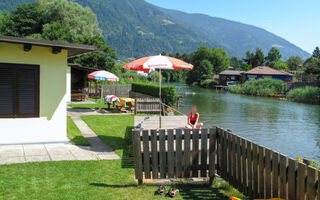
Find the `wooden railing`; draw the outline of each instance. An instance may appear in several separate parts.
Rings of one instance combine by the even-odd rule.
[[[160,104],[160,99],[158,98],[136,98],[135,101],[135,114],[141,113],[152,114],[160,113],[161,109]]]
[[[215,173],[216,173],[238,190],[251,198],[280,198],[292,200],[320,200],[320,174],[318,170],[312,167],[250,141],[218,127],[215,127],[210,129],[192,130],[146,130],[142,131],[138,130],[133,130],[133,141],[136,179],[141,183],[143,179],[171,178],[204,177],[210,177],[212,182]]]
[[[247,140],[221,128],[217,128],[219,155],[218,154],[219,164],[219,173],[223,179],[227,181],[241,192],[252,198],[280,198],[292,200],[302,200],[306,199],[311,200],[320,199],[319,192],[320,192],[319,179],[319,171],[312,167],[281,154]]]
[[[192,131],[179,129],[175,130],[172,129],[156,131],[158,130],[145,130],[141,131],[137,130],[133,130],[133,145],[134,149],[135,171],[136,178],[141,184],[143,179],[157,179],[170,178],[209,177],[213,180],[215,168],[215,145],[216,143],[215,128],[209,130],[207,129],[196,130]]]

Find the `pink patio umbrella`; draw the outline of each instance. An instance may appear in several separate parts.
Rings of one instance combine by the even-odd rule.
[[[114,74],[104,70],[99,70],[101,71],[95,71],[89,74],[88,77],[89,79],[97,81],[99,80],[103,81],[114,82],[118,82],[119,80],[119,78],[115,75]],[[103,87],[101,90],[101,98],[103,98]],[[96,90],[96,95],[97,93],[97,88]]]
[[[158,56],[154,56],[144,57],[131,62],[125,65],[124,68],[131,69],[131,70],[149,72],[150,70],[159,69],[160,87],[159,93],[160,101],[160,109],[162,105],[161,94],[161,70],[163,69],[167,70],[184,69],[188,69],[192,70],[194,67],[193,65],[185,62],[179,59],[167,56],[157,55]],[[161,129],[161,112],[160,110],[160,114],[159,123]]]

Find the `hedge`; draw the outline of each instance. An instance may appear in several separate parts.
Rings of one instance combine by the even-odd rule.
[[[159,96],[159,90],[160,86],[158,84],[142,83],[132,83],[132,91],[141,93],[156,97],[158,98]],[[176,88],[174,86],[162,85],[161,89],[162,95],[162,101],[166,104],[172,106],[174,106],[176,102],[177,98]]]

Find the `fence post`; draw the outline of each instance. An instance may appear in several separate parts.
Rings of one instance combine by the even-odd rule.
[[[138,179],[138,184],[142,184],[143,182],[142,163],[141,147],[140,138],[140,131],[138,130],[133,130],[132,138],[133,140],[133,150],[134,155],[135,171],[136,179]]]

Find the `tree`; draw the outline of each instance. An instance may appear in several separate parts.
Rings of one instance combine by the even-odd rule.
[[[271,63],[272,67],[273,68],[279,70],[289,71],[288,67],[286,63],[287,62],[284,62],[280,60],[276,61]]]
[[[294,71],[298,70],[301,65],[302,67],[303,62],[304,62],[302,58],[299,56],[291,56],[286,62],[289,70]]]
[[[2,14],[0,26],[0,34],[3,35],[19,37],[23,37],[42,32],[42,27],[44,23],[43,20],[43,10],[41,10],[38,3],[36,2],[37,3],[23,4],[18,6],[15,10],[10,13],[6,13],[6,12]]]
[[[272,47],[268,53],[268,56],[266,58],[267,64],[271,67],[273,66],[270,66],[281,59],[281,57],[282,57],[278,48]]]
[[[187,84],[191,85],[195,83],[199,85],[201,81],[201,80],[205,80],[212,77],[213,75],[213,66],[209,60],[201,60],[198,66],[197,64],[194,69],[194,70],[188,72],[188,75],[186,81]]]
[[[102,36],[98,35],[96,36],[87,36],[76,38],[78,39],[74,42],[80,44],[93,45],[99,48],[100,51],[85,55],[80,56],[76,58],[69,60],[72,62],[78,63],[84,66],[100,69],[107,70],[113,72],[115,64],[114,59],[117,59],[117,56],[110,46],[107,46]]]
[[[263,51],[259,48],[257,48],[255,52],[254,61],[253,66],[262,66],[264,64],[264,60],[265,60]]]
[[[77,3],[71,1],[63,0],[39,0],[40,8],[44,11],[44,15],[43,19],[45,23],[59,22],[65,26],[69,31],[72,41],[77,39],[78,37],[100,35],[101,31],[99,28],[98,21],[96,16],[91,9],[87,7],[85,8]]]
[[[260,66],[264,64],[264,60],[265,60],[263,51],[259,48],[258,47],[255,51],[255,53],[250,51],[247,51],[246,53],[246,57],[247,58],[243,59],[247,64],[253,66],[251,67],[255,67]]]
[[[52,22],[54,23],[46,24],[43,27],[43,31],[41,35],[42,38],[46,40],[54,41],[58,41],[65,42],[72,41],[72,37],[69,31],[64,25],[59,22]],[[39,37],[37,35],[32,35],[31,37],[35,38]]]
[[[316,58],[320,58],[320,50],[318,46],[317,46],[313,52],[313,55],[312,56]]]
[[[304,69],[306,74],[320,75],[320,58],[312,57],[311,57],[307,59],[304,64]]]
[[[158,71],[154,71],[150,73],[150,77],[152,82],[159,82],[160,78],[159,80],[159,72]]]

